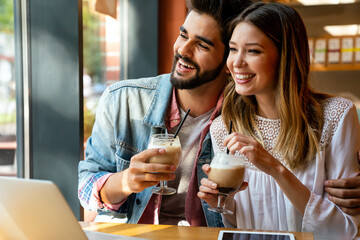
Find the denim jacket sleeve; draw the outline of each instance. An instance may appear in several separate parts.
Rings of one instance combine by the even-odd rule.
[[[114,120],[111,115],[112,109],[111,110],[112,102],[111,96],[109,93],[109,88],[107,88],[101,97],[98,104],[96,115],[96,121],[93,128],[92,136],[88,139],[85,154],[86,160],[79,162],[79,191],[78,193],[79,199],[83,207],[90,210],[94,210],[101,208],[101,204],[95,199],[92,193],[95,182],[107,173],[112,173],[116,172],[115,155],[115,140],[114,131],[109,129],[114,129]]]
[[[78,195],[81,205],[88,210],[97,210],[104,207],[101,202],[95,198],[94,185],[100,178],[109,173],[116,173],[128,168],[130,164],[130,160],[132,156],[146,149],[150,136],[165,127],[163,119],[171,93],[172,88],[169,79],[169,75],[161,75],[156,77],[122,81],[109,86],[100,98],[97,108],[96,117],[91,136],[88,140],[85,152],[85,160],[80,162],[78,175],[79,179],[78,188]],[[126,203],[121,208],[126,208]],[[120,208],[119,211],[124,212]]]

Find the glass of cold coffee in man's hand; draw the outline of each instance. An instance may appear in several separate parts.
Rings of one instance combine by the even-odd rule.
[[[225,214],[232,214],[234,213],[224,207],[225,201],[228,194],[237,190],[240,188],[243,182],[245,167],[244,157],[240,156],[231,155],[226,153],[219,152],[215,154],[215,155],[210,165],[210,170],[208,174],[208,179],[216,183],[218,187],[219,192],[218,199],[218,203],[217,207],[209,208],[209,210]]]
[[[181,159],[181,147],[179,137],[172,134],[155,134],[151,136],[151,137],[148,149],[155,148],[162,148],[166,150],[166,154],[157,155],[149,159],[149,163],[157,163],[173,165],[178,167]],[[166,195],[170,195],[176,193],[176,189],[167,186],[166,181],[160,181],[160,186],[153,189],[152,192],[157,194]]]

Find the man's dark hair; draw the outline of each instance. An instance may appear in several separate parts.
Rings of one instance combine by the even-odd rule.
[[[211,16],[219,23],[220,31],[222,36],[222,40],[227,50],[228,48],[228,44],[230,37],[228,33],[228,23],[238,16],[243,10],[249,6],[253,2],[250,0],[187,0],[187,7],[189,11],[195,11],[201,14],[206,14]]]

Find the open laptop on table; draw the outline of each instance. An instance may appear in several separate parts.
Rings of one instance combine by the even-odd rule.
[[[29,180],[17,178],[5,177],[0,177],[0,239],[33,240],[72,240],[108,240],[129,239],[134,240],[138,238],[88,231],[84,232],[57,186],[52,181],[38,180]]]

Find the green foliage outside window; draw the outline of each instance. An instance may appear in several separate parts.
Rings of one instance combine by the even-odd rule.
[[[11,0],[0,0],[0,31],[3,32],[12,33],[14,32],[14,28],[13,9],[13,1]]]
[[[84,67],[87,71],[87,75],[88,74],[92,77],[93,83],[100,82],[104,82],[103,77],[103,69],[102,71],[103,64],[103,60],[101,55],[100,36],[99,32],[100,30],[100,17],[95,14],[90,12],[89,7],[89,2],[84,0],[83,5],[83,51]]]

